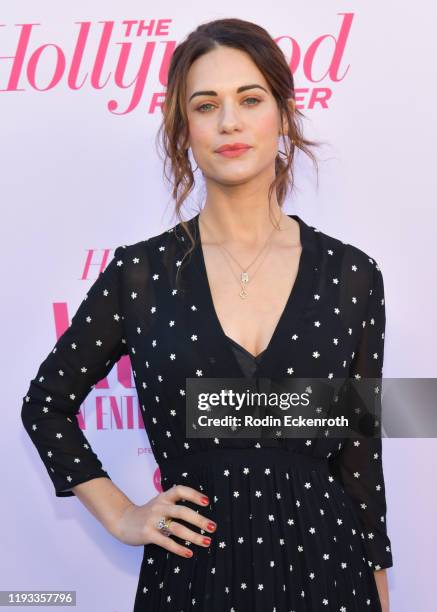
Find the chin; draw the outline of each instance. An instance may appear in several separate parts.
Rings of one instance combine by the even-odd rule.
[[[215,182],[219,184],[229,185],[243,183],[253,179],[266,169],[259,165],[243,163],[243,161],[231,160],[224,159],[223,161],[219,160],[219,163],[211,165],[212,164],[206,164],[202,169],[199,164],[199,169],[202,173],[204,178]]]
[[[230,172],[225,172],[215,175],[214,180],[219,183],[227,185],[232,185],[243,184],[255,178],[259,173],[257,170],[252,171],[233,169],[228,171]]]

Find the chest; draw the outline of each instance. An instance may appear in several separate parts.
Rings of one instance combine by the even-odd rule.
[[[245,273],[227,265],[218,249],[204,250],[206,276],[211,297],[210,303],[216,321],[226,336],[230,337],[252,355],[257,356],[267,348],[274,334],[282,314],[291,298],[297,278],[302,247],[278,247],[271,249],[259,264],[250,269]]]
[[[352,336],[341,317],[341,285],[331,282],[336,272],[325,270],[308,249],[303,250],[284,274],[276,274],[274,279],[259,284],[258,293],[254,283],[254,298],[252,304],[238,296],[239,286],[235,279],[223,276],[209,279],[204,260],[195,252],[192,261],[185,271],[180,289],[175,290],[171,275],[167,273],[159,259],[152,260],[150,281],[133,301],[129,287],[125,287],[124,319],[128,346],[138,390],[167,386],[182,394],[187,377],[239,377],[243,374],[227,337],[231,337],[253,355],[263,352],[263,357],[254,375],[270,377],[295,376],[334,377],[346,375],[354,348],[353,344],[360,322],[357,317]],[[268,288],[277,292],[276,299],[266,293]],[[135,278],[136,288],[142,285]]]

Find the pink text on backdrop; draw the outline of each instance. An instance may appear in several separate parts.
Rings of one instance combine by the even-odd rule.
[[[117,115],[125,115],[136,109],[142,98],[154,56],[159,55],[158,81],[165,87],[167,82],[168,66],[177,42],[168,38],[171,19],[160,19],[147,22],[143,20],[125,20],[118,24],[113,21],[98,21],[102,26],[95,51],[92,50],[93,25],[91,21],[73,22],[80,26],[70,59],[59,44],[46,43],[30,48],[34,28],[42,23],[14,24],[19,30],[16,48],[12,55],[0,55],[0,92],[23,92],[27,89],[23,81],[34,90],[44,92],[55,88],[64,79],[69,89],[77,90],[89,85],[94,89],[103,89],[111,83],[122,90],[130,90],[131,96],[124,111],[119,109],[119,102],[114,99],[108,100],[107,107],[110,112]],[[289,59],[291,69],[294,75],[300,67],[304,79],[310,84],[319,82],[325,79],[332,83],[340,82],[347,74],[349,66],[340,74],[341,65],[354,17],[354,13],[337,13],[341,20],[338,35],[324,34],[315,38],[305,51],[292,36],[282,35],[275,39]],[[306,106],[311,109],[316,105],[327,109],[327,101],[332,95],[331,86],[296,88],[296,102],[303,101],[301,94],[309,94]],[[166,92],[155,92],[150,95],[148,112],[152,113],[161,108]],[[136,47],[144,36],[156,36],[157,40],[147,41],[140,56]],[[323,45],[329,38],[333,42],[331,55]],[[7,73],[4,63],[11,60],[11,67],[7,79],[2,78]],[[131,74],[136,68],[136,72],[127,83],[126,73]],[[41,84],[42,75],[48,83]],[[286,48],[285,42],[290,42],[290,49]],[[120,36],[127,40],[117,40]]]

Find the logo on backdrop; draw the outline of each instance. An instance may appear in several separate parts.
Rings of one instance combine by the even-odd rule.
[[[178,42],[170,36],[173,19],[125,20],[119,22],[102,20],[97,22],[85,21],[73,21],[70,39],[58,41],[45,41],[44,24],[38,22],[14,24],[0,24],[0,93],[36,91],[45,92],[60,87],[72,90],[102,90],[102,98],[108,111],[115,115],[126,115],[139,107],[149,114],[153,114],[160,110],[165,97],[165,89],[170,59]],[[349,69],[345,59],[347,42],[351,31],[354,13],[338,13],[335,33],[316,36],[305,46],[288,33],[273,38],[289,61],[290,69],[300,82],[308,85],[296,89],[296,100],[298,108],[312,109],[316,108],[327,109],[333,94],[333,84],[343,81]],[[105,89],[112,94],[110,99],[103,93]],[[155,83],[155,72],[162,90]]]

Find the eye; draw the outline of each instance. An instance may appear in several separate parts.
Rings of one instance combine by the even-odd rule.
[[[213,106],[213,105],[209,103],[205,103],[195,109],[197,110],[195,111],[204,112],[203,110],[200,110],[207,106]]]
[[[201,112],[201,113],[208,112],[207,110],[201,110],[205,108],[203,107],[214,106],[210,103],[205,103],[196,108],[196,111]],[[250,98],[246,98],[243,102],[248,102],[246,101],[252,100],[256,102],[257,103],[261,103],[261,100],[257,98],[253,97],[248,97]],[[250,104],[247,106],[256,106],[259,104]]]
[[[253,97],[249,97],[251,98],[247,98],[244,100],[245,102],[249,100],[255,100],[257,102],[261,102],[261,100],[258,100],[260,99]],[[249,105],[252,106],[252,104]],[[256,107],[256,104],[255,105]]]

